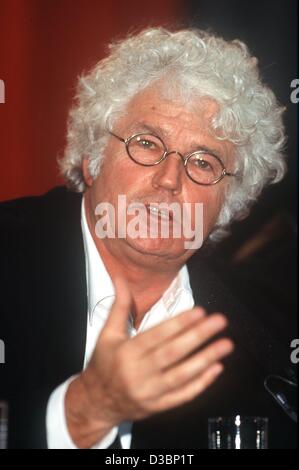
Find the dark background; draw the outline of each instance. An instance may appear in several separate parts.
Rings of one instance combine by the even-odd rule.
[[[175,25],[208,28],[229,39],[239,38],[248,44],[253,54],[258,57],[263,77],[287,108],[285,119],[289,139],[287,149],[289,171],[284,181],[265,190],[259,202],[253,209],[249,218],[233,225],[231,236],[212,249],[207,247],[211,262],[235,292],[267,322],[272,319],[278,335],[284,334],[288,338],[296,337],[296,245],[297,221],[296,217],[297,167],[297,106],[290,101],[290,82],[299,76],[297,68],[297,0],[259,0],[244,2],[236,0],[152,0],[146,3],[135,0],[113,0],[106,2],[98,0],[0,0],[0,79],[4,80],[6,88],[6,102],[0,106],[0,201],[31,194],[40,194],[63,181],[59,180],[56,159],[64,149],[67,112],[73,95],[76,78],[81,71],[90,67],[105,54],[107,41],[122,36],[130,30],[151,25]]]

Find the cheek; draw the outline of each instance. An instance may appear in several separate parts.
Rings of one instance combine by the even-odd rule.
[[[123,174],[123,165],[124,167],[123,159],[112,156],[108,156],[104,158],[101,166],[99,175],[96,180],[96,185],[99,192],[110,192],[113,187],[114,191],[119,185],[121,181],[121,174]]]
[[[203,205],[203,229],[205,234],[209,233],[212,229],[217,220],[219,214],[222,207],[223,199],[222,191],[215,191],[215,186],[210,188],[204,188],[196,199],[196,202],[201,202]]]
[[[103,163],[98,177],[95,183],[97,194],[103,198],[104,196],[108,201],[117,200],[118,195],[123,194],[128,195],[141,187],[145,187],[145,183],[146,175],[143,167],[131,161],[129,157],[120,155],[110,160],[107,158]]]
[[[208,225],[210,230],[212,229],[217,220],[222,207],[223,202],[223,198],[221,193],[217,192],[218,193],[214,194],[212,198],[207,199],[206,204],[204,204],[204,221],[206,218],[206,222]]]

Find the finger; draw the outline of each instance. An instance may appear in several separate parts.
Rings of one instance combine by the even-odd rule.
[[[108,318],[106,322],[105,327],[106,332],[109,331],[116,333],[124,334],[128,337],[127,330],[127,324],[131,309],[133,301],[131,293],[128,284],[124,278],[119,277],[114,280],[114,284],[116,297],[114,302],[111,308]]]
[[[223,365],[221,363],[217,363],[212,365],[207,369],[199,376],[179,389],[168,393],[156,401],[155,406],[156,413],[162,411],[179,406],[194,399],[197,396],[204,392],[218,377],[222,373],[224,369]]]
[[[215,363],[232,353],[234,346],[231,340],[227,339],[221,339],[206,347],[205,349],[182,362],[178,365],[169,369],[165,372],[162,372],[159,390],[161,394],[177,389],[183,386],[201,374]]]
[[[166,341],[180,333],[186,329],[192,327],[196,322],[200,322],[205,316],[205,309],[198,307],[184,312],[172,318],[161,323],[138,335],[131,340],[133,345],[134,343],[141,354],[145,354],[161,345]]]
[[[154,350],[149,352],[152,362],[161,369],[168,367],[184,358],[197,348],[201,346],[216,334],[223,330],[227,325],[227,320],[222,314],[214,314],[204,319],[200,322],[183,331],[178,335],[165,341],[165,343]]]

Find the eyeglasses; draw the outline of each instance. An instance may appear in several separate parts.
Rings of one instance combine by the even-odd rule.
[[[207,150],[201,150],[190,153],[184,156],[178,151],[169,151],[163,141],[157,135],[150,133],[137,133],[126,139],[119,136],[113,132],[109,131],[107,132],[125,144],[128,156],[137,164],[145,166],[152,166],[157,165],[164,161],[170,154],[175,154],[181,157],[187,176],[195,183],[201,185],[213,185],[219,182],[226,176],[238,176],[238,173],[231,173],[227,171],[223,163],[219,157]]]

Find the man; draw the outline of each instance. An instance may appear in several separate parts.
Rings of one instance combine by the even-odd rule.
[[[79,80],[76,101],[70,113],[66,150],[60,166],[69,186],[80,195],[58,187],[41,198],[28,198],[2,204],[1,211],[3,259],[2,336],[5,341],[7,362],[1,370],[1,393],[10,405],[10,447],[93,448],[121,447],[126,448],[207,448],[207,421],[210,416],[238,414],[269,416],[271,425],[270,446],[292,447],[295,432],[291,420],[264,387],[265,378],[284,369],[283,349],[271,336],[269,329],[237,302],[199,257],[198,231],[206,242],[220,240],[232,219],[244,217],[266,183],[280,181],[285,171],[282,149],[285,140],[280,108],[273,94],[259,79],[256,59],[251,57],[245,45],[237,41],[229,42],[200,31],[186,30],[171,32],[159,28],[146,30],[111,46],[111,54]],[[125,217],[121,210],[120,195],[125,202]],[[181,227],[180,237],[173,233]]]

